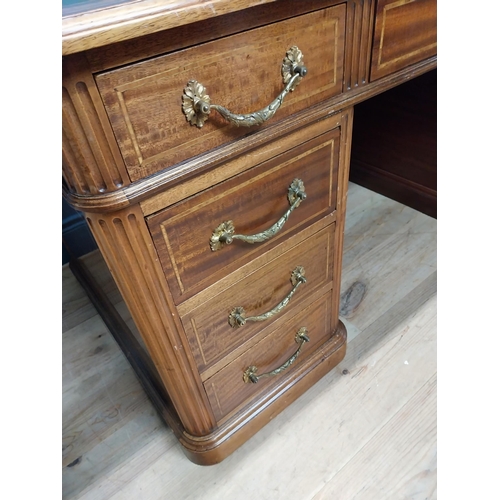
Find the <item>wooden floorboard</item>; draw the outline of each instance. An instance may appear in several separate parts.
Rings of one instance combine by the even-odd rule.
[[[348,350],[343,362],[221,464],[209,467],[196,466],[186,459],[172,432],[166,427],[145,395],[130,366],[68,267],[63,267],[63,373],[62,486],[64,499],[137,499],[158,500],[213,499],[362,500],[402,499],[423,500],[436,498],[436,315],[436,220],[351,183],[349,190],[342,284],[342,309],[348,332]],[[127,313],[105,269],[98,274],[120,310]],[[86,257],[92,265],[101,266],[97,255]]]

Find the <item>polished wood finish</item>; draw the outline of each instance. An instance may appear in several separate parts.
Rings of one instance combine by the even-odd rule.
[[[284,239],[296,234],[297,230],[335,210],[340,140],[338,128],[303,143],[257,166],[182,201],[147,218],[148,224],[164,270],[176,303],[185,300],[257,256],[268,250]],[[307,197],[292,213],[282,229],[276,236],[266,242],[251,245],[237,240],[217,251],[210,251],[209,240],[215,228],[224,221],[232,220],[238,234],[254,234],[266,230],[280,218],[289,208],[288,189],[295,178],[300,178],[304,184]],[[302,131],[302,139],[308,139],[309,129]]]
[[[177,316],[169,312],[174,306],[154,249],[150,242],[150,236],[142,214],[136,206],[110,215],[100,214],[87,214],[89,225],[98,245],[102,249],[104,257],[130,310],[165,387],[186,430],[193,435],[203,435],[215,428],[215,420],[209,406],[181,325]],[[190,398],[184,398],[184,394],[189,394]]]
[[[332,299],[330,291],[306,307],[306,302],[302,301],[301,311],[283,324],[277,323],[274,330],[203,383],[212,406],[216,419],[220,420],[238,408],[246,405],[269,388],[279,382],[281,377],[288,377],[292,376],[300,360],[316,350],[322,343],[329,339],[331,335],[330,327]],[[309,342],[305,343],[298,357],[297,362],[289,367],[287,372],[271,377],[262,379],[255,383],[243,383],[243,373],[249,366],[254,365],[258,368],[257,374],[269,372],[277,368],[287,361],[298,348],[295,338],[297,331],[306,326]]]
[[[334,225],[331,224],[316,234],[313,230],[322,226],[319,222],[314,228],[297,238],[291,237],[285,243],[266,253],[264,257],[242,267],[235,277],[229,276],[217,290],[210,287],[200,293],[196,300],[202,303],[196,308],[196,301],[188,301],[178,310],[202,378],[206,379],[205,371],[211,367],[210,374],[219,369],[232,358],[246,350],[258,339],[267,334],[266,329],[279,315],[262,322],[249,322],[238,328],[232,328],[228,322],[229,313],[236,307],[243,306],[248,316],[255,316],[267,312],[279,303],[292,289],[291,274],[296,267],[303,266],[307,283],[301,284],[281,314],[297,311],[306,296],[331,285],[334,271],[332,260],[333,248]],[[257,267],[266,261],[265,266]]]
[[[198,188],[209,187],[212,180],[211,170],[229,160],[236,160],[232,165],[226,164],[226,168],[217,169],[221,179],[229,178],[229,172],[239,173],[253,164],[251,158],[255,155],[259,159],[272,157],[275,151],[274,139],[282,139],[279,143],[282,148],[284,144],[294,145],[302,134],[301,128],[311,124],[319,130],[324,131],[330,128],[323,119],[328,117],[336,121],[336,126],[340,124],[340,114],[332,115],[332,111],[348,108],[382,93],[402,83],[433,70],[438,66],[436,56],[394,73],[361,88],[356,88],[310,108],[298,114],[279,121],[264,129],[256,130],[250,135],[177,165],[144,179],[140,180],[113,192],[95,195],[71,193],[63,186],[63,194],[72,206],[84,212],[92,212],[107,213],[140,203],[145,215],[149,215],[176,201],[180,201],[184,196],[180,193],[193,194],[197,192]],[[179,187],[180,182],[192,180]],[[244,154],[251,152],[252,156]]]
[[[152,177],[148,185],[151,196],[146,199],[141,198],[141,208],[146,216],[156,213],[192,195],[213,187],[214,171],[219,182],[224,182],[232,177],[243,173],[253,166],[257,166],[277,157],[282,157],[284,153],[308,140],[332,131],[339,127],[342,119],[340,113],[330,114],[327,106],[313,107],[306,113],[298,115],[283,120],[267,129],[256,132],[251,136],[251,143],[244,138],[235,143],[208,153],[203,158],[203,163],[195,159],[185,162],[177,169],[173,168],[166,172],[160,173]],[[222,158],[229,158],[229,161],[222,162]],[[139,181],[134,184],[141,184],[147,181]],[[197,175],[193,176],[193,170],[197,170]],[[129,191],[126,187],[123,191]]]
[[[273,1],[266,3],[261,3],[252,7],[250,5],[242,11],[238,10],[187,25],[181,23],[170,29],[134,37],[124,41],[85,51],[85,56],[93,73],[98,73],[118,67],[123,66],[210,41],[298,16],[311,12],[311,4],[307,2],[296,1],[288,2],[285,8],[280,2]],[[314,0],[314,10],[318,10],[344,3],[344,0]]]
[[[153,249],[149,246],[150,236],[145,225],[144,216],[137,205],[108,214],[88,213],[87,218],[97,242],[129,307],[153,362],[174,406],[183,430],[178,432],[186,453],[196,463],[205,464],[216,463],[224,458],[268,421],[269,416],[283,410],[283,399],[277,399],[269,392],[250,407],[224,420],[224,425],[218,424],[203,386],[203,380],[215,371],[208,372],[202,377],[196,364],[192,343],[188,341],[193,321],[186,321],[187,314],[209,309],[210,303],[200,308],[214,291],[223,292],[231,281],[239,280],[253,268],[257,269],[274,256],[272,249],[245,266],[179,305],[177,314],[167,313],[176,310],[171,293]],[[342,359],[345,352],[345,334],[338,334],[335,340],[327,343],[308,357],[301,359],[300,370],[292,372],[296,377],[300,373],[300,383],[293,379],[283,379],[277,387],[279,391],[292,391],[286,401],[290,402]],[[331,289],[339,278],[331,271],[325,275],[324,270],[316,276],[315,270],[321,259],[327,259],[329,269],[340,257],[333,238],[328,238],[325,245],[311,237],[321,227],[332,227],[333,217],[327,216],[302,231],[309,245],[323,250],[319,260],[314,251],[303,251],[298,244],[298,255],[302,255],[301,263],[311,258],[310,275],[313,290],[316,282]],[[346,136],[343,132],[349,112],[340,115],[340,134],[338,159],[340,170],[345,171]],[[260,302],[263,290],[274,280],[264,267],[259,286],[254,286]],[[279,288],[273,285],[274,297],[282,298],[290,286],[288,276]],[[338,330],[338,313],[331,315],[330,335]],[[338,312],[338,292],[334,292],[331,309]],[[340,202],[338,192],[335,197],[332,192],[329,197],[337,200],[333,215],[339,210]],[[243,350],[233,349],[225,362],[229,362]],[[287,238],[282,245],[286,248],[294,245],[294,239]],[[216,309],[221,309],[220,295],[214,302]],[[247,296],[248,290],[243,289],[242,298]],[[275,259],[282,252],[277,247]],[[332,137],[339,137],[338,129]],[[220,368],[225,363],[218,360]],[[256,336],[253,343],[262,337]],[[338,170],[335,163],[333,171]],[[226,296],[233,298],[227,291]]]
[[[216,112],[212,112],[201,130],[189,124],[183,113],[179,113],[184,89],[189,81],[195,79],[205,87],[213,104],[219,104],[236,113],[248,113],[259,110],[269,105],[283,89],[281,65],[288,49],[297,45],[304,55],[304,62],[309,72],[292,93],[286,96],[284,102],[270,122],[283,118],[340,93],[342,89],[345,18],[345,7],[341,5],[276,23],[125,67],[98,75],[96,80],[128,171],[134,181],[160,171],[189,158],[249,134],[247,127],[237,127],[224,121]]]
[[[377,0],[370,78],[372,81],[412,64],[423,60],[437,53],[437,0]]]
[[[184,2],[174,7],[168,0],[160,4],[146,0],[82,15],[80,27],[67,17],[64,38],[64,87],[72,89],[63,103],[66,150],[71,152],[63,165],[66,195],[73,206],[83,210],[105,260],[130,311],[144,348],[134,365],[148,392],[172,418],[166,417],[188,457],[196,463],[208,465],[222,461],[333,368],[346,356],[346,330],[339,318],[342,259],[354,105],[437,66],[435,56],[424,56],[372,82],[366,81],[372,44],[372,26],[378,26],[375,0],[292,2],[264,2],[260,7],[251,2]],[[261,127],[246,129],[229,126],[214,113],[200,130],[189,125],[182,112],[182,91],[193,77],[205,85],[213,102],[242,114],[267,106],[283,88],[279,69],[287,49],[294,45],[300,46],[308,72],[274,117]],[[270,242],[247,248],[238,241],[216,253],[208,245],[214,227],[231,218],[242,234],[267,228],[287,209],[286,190],[295,176],[303,180],[308,198],[292,213],[282,233]],[[254,390],[234,375],[239,362],[269,355],[261,370],[290,358],[289,327],[308,318],[314,335],[292,367]],[[250,322],[235,330],[227,322],[232,307],[241,306],[251,315],[267,312],[291,291],[290,274],[297,265],[305,268],[307,282],[300,285],[287,307],[264,323]],[[134,349],[134,343],[122,342],[124,349]],[[161,404],[164,391],[171,403]],[[158,392],[151,379],[162,384]],[[215,18],[211,32],[209,18]]]
[[[112,44],[120,41],[133,39],[141,35],[154,33],[183,25],[187,25],[218,16],[277,0],[186,0],[149,0],[127,1],[115,6],[108,6],[104,0],[103,8],[97,7],[87,12],[64,15],[62,25],[62,54],[66,55]]]
[[[383,194],[433,217],[437,217],[437,70],[434,70],[358,105],[355,109],[356,118],[353,131],[353,141],[350,177],[352,181]]]
[[[357,87],[365,85],[369,82],[370,58],[374,17],[374,9],[375,3],[367,0],[354,0],[347,3],[346,40],[345,60],[344,87],[344,92]]]
[[[72,192],[85,195],[94,194],[101,194],[117,190],[130,183],[129,177],[125,169],[123,161],[113,136],[111,127],[93,78],[84,60],[80,57],[70,57],[65,59],[63,66],[62,111],[62,124],[63,128],[62,143],[62,151],[63,177],[68,189]]]

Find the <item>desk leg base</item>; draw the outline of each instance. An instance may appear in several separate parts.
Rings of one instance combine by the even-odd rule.
[[[188,458],[193,462],[200,465],[212,465],[220,462],[251,438],[255,434],[303,394],[331,370],[342,361],[346,352],[347,336],[346,329],[343,323],[339,321],[337,330],[330,340],[324,344],[299,368],[270,392],[236,414],[228,421],[209,435],[201,437],[190,436],[185,433],[181,436],[180,441]]]
[[[243,409],[214,431],[204,436],[192,436],[185,431],[150,359],[112,303],[99,287],[89,271],[78,259],[72,259],[69,265],[73,273],[86,292],[96,309],[128,360],[144,390],[164,421],[172,430],[179,441],[186,456],[194,463],[200,465],[211,465],[221,462],[249,439],[330,371],[341,362],[345,355],[346,349],[347,333],[344,324],[339,320],[337,329],[328,342],[324,344],[289,376],[284,376],[279,384],[261,398]]]

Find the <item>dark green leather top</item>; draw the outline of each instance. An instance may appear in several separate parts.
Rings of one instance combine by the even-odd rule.
[[[118,5],[126,3],[131,3],[138,0],[62,0],[62,16],[71,15],[87,12],[100,9],[107,7]]]

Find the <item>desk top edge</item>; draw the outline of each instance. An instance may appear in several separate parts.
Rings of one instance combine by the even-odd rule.
[[[93,10],[64,15],[63,10],[62,27],[62,55],[64,56],[172,28],[235,12],[259,5],[276,2],[277,0],[136,0],[122,2],[110,6],[110,2],[102,1],[103,8],[96,7],[99,2],[92,2]]]

